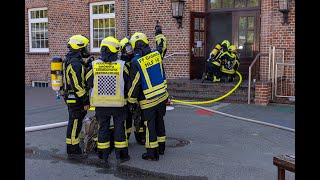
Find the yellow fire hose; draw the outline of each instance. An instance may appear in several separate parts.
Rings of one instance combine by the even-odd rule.
[[[226,94],[215,99],[210,100],[206,101],[202,101],[192,102],[188,101],[176,100],[172,99],[171,102],[173,102],[181,104],[206,104],[215,102],[227,97],[228,96],[232,93],[238,88],[242,81],[242,77],[240,73],[237,70],[236,72],[239,77],[239,81],[233,89],[232,89],[227,93]],[[94,111],[95,109],[96,108],[91,106],[89,110],[90,110]]]
[[[172,99],[171,102],[175,102],[181,104],[206,104],[215,102],[227,97],[228,96],[232,93],[238,88],[242,81],[242,77],[240,73],[237,70],[236,72],[240,79],[239,80],[239,81],[234,88],[224,95],[219,97],[218,98],[206,101],[202,101],[192,102],[188,101],[176,100]]]

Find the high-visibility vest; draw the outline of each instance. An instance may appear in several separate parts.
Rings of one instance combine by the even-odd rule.
[[[90,101],[90,105],[96,107],[122,107],[126,104],[126,100],[124,94],[124,80],[123,76],[125,61],[118,60],[111,62],[104,62],[99,59],[92,62],[94,80],[93,83],[93,88],[91,92]]]
[[[141,76],[143,92],[147,100],[152,99],[153,99],[166,93],[167,93],[167,86],[163,67],[162,60],[160,53],[158,51],[154,51],[142,57],[140,56],[136,56],[133,60],[133,61],[138,67]]]

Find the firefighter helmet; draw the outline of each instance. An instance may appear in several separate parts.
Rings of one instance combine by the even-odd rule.
[[[117,39],[112,36],[109,36],[105,38],[101,41],[100,48],[101,49],[103,47],[108,47],[111,52],[113,53],[117,53],[120,49],[120,43]]]
[[[132,47],[134,50],[136,43],[136,41],[141,40],[146,44],[150,44],[149,43],[147,36],[143,33],[139,32],[137,32],[131,36],[130,41]]]
[[[86,37],[80,34],[76,34],[78,35],[74,35],[69,39],[68,44],[68,46],[69,44],[71,48],[76,50],[86,47],[89,42],[89,39]]]

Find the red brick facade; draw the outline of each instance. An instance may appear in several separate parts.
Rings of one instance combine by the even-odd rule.
[[[62,1],[58,0],[26,0],[25,5],[25,85],[30,86],[32,81],[50,81],[50,62],[52,57],[56,55],[60,56],[64,56],[67,51],[66,44],[69,37],[76,33],[80,33],[89,37],[90,33],[90,23],[89,4],[93,2],[104,2],[107,0],[66,0]],[[130,36],[137,31],[143,32],[148,36],[152,49],[155,45],[154,32],[154,27],[158,19],[163,28],[163,32],[168,40],[168,48],[167,55],[178,52],[187,53],[191,50],[189,49],[190,39],[190,12],[205,12],[206,0],[186,0],[182,24],[183,28],[178,30],[176,19],[172,18],[171,0],[128,0],[129,4],[128,23],[128,32]],[[268,53],[269,46],[274,46],[277,48],[285,48],[285,62],[291,63],[295,63],[295,0],[290,0],[289,25],[282,25],[282,13],[278,11],[279,8],[278,1],[270,0],[261,0],[260,53]],[[48,7],[48,22],[49,53],[29,53],[28,8]],[[168,80],[169,79],[189,78],[189,55],[174,55],[164,60]],[[116,36],[120,41],[126,35],[125,26],[125,0],[115,0]],[[261,80],[266,80],[268,77],[268,58],[261,58],[260,70]]]

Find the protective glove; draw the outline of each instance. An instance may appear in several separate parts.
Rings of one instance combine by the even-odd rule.
[[[128,103],[128,107],[131,113],[133,113],[136,109],[137,108],[137,104],[135,103]]]

